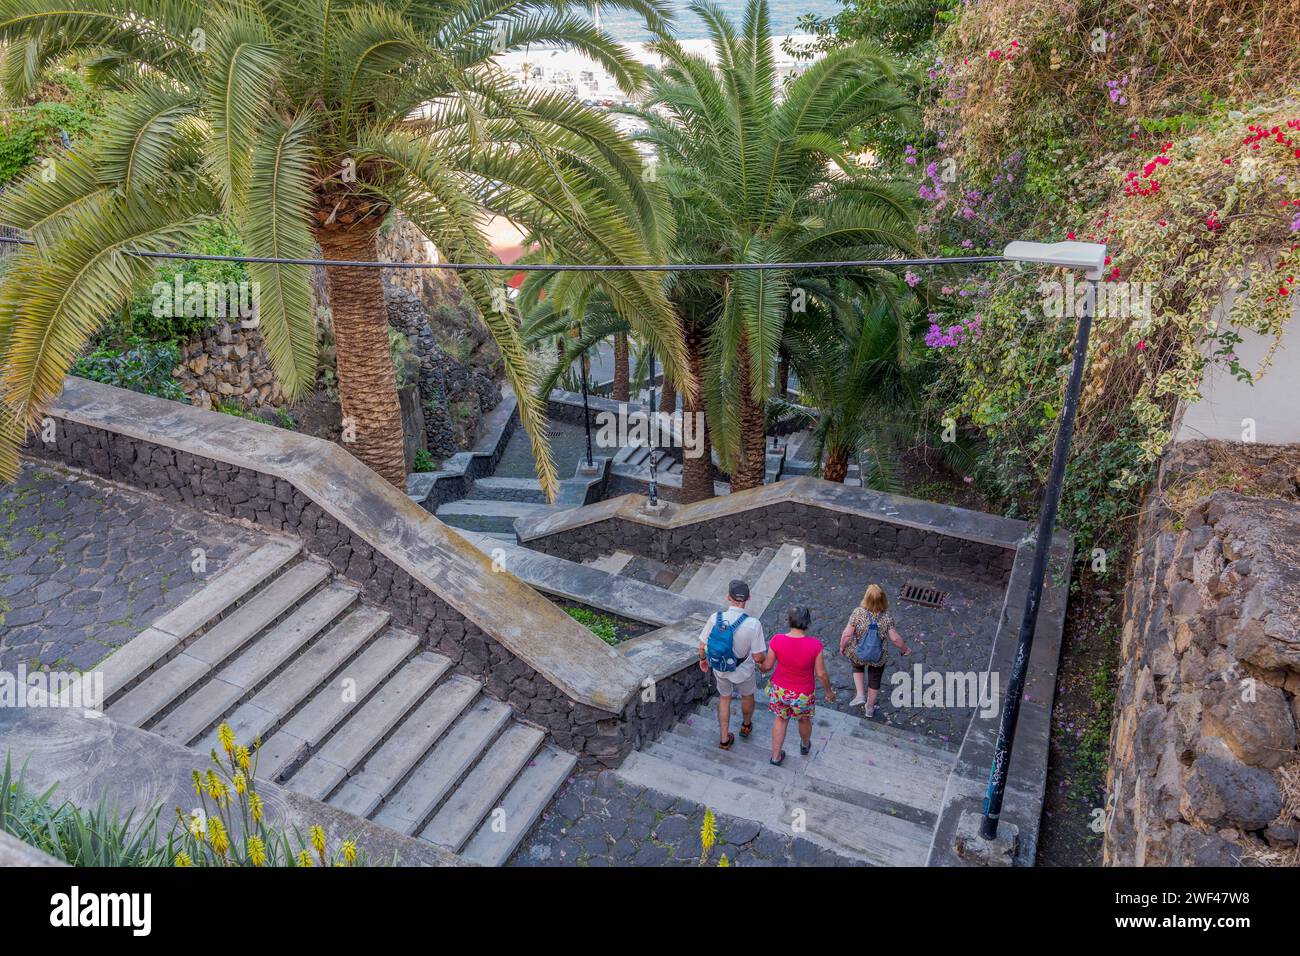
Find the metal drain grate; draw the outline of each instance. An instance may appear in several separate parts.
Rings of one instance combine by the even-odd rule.
[[[902,588],[901,595],[902,600],[928,607],[938,608],[943,605],[948,596],[948,592],[931,587],[927,587],[909,583]]]

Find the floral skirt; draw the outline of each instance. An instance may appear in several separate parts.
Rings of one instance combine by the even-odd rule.
[[[798,693],[781,687],[773,683],[769,683],[769,710],[781,719],[796,719],[811,718],[815,712],[815,693]]]

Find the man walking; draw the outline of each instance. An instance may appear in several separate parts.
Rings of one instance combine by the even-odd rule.
[[[755,707],[756,678],[755,664],[762,661],[766,648],[762,626],[758,619],[745,614],[745,606],[751,595],[746,581],[732,580],[728,588],[728,607],[711,615],[701,632],[699,650],[701,672],[713,670],[719,695],[718,712],[720,731],[720,749],[729,750],[736,740],[729,728],[732,694],[738,694],[741,700],[742,723],[740,729],[741,736],[747,738],[752,732],[752,720]]]

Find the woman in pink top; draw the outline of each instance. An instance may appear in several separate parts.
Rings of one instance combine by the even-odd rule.
[[[811,748],[811,721],[815,711],[815,680],[825,688],[828,701],[836,700],[823,659],[823,646],[821,640],[805,635],[810,623],[810,612],[806,607],[792,606],[788,612],[788,632],[774,635],[769,644],[768,653],[759,665],[764,672],[775,670],[769,686],[769,708],[776,717],[772,727],[772,747],[771,764],[780,765],[786,756],[783,747],[789,720],[794,717],[798,722],[801,755],[808,755]]]

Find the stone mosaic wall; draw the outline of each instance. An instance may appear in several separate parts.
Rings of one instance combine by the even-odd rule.
[[[201,408],[214,408],[227,403],[252,409],[278,407],[285,403],[285,396],[273,373],[263,337],[256,329],[245,330],[223,321],[193,338],[182,347],[181,362],[174,372],[191,404]]]
[[[1146,504],[1126,592],[1120,677],[1111,746],[1104,856],[1108,865],[1237,865],[1241,863],[1293,864],[1300,833],[1300,756],[1297,752],[1297,724],[1300,720],[1300,502],[1252,497],[1223,489],[1199,500],[1184,513],[1172,509],[1158,492]]]
[[[746,549],[789,542],[830,547],[867,556],[884,557],[919,568],[967,575],[983,583],[1005,587],[1016,553],[1011,549],[876,520],[864,516],[808,506],[800,502],[783,502],[670,530],[616,518],[572,528],[529,541],[528,546],[575,562],[621,550],[681,567],[691,562],[735,554]]]
[[[652,739],[707,694],[704,676],[694,669],[656,681],[652,700],[635,699],[618,715],[574,701],[458,611],[375,550],[288,482],[275,477],[74,422],[60,421],[55,445],[32,444],[29,450],[38,455],[58,459],[103,477],[152,491],[167,501],[178,502],[298,537],[309,552],[329,562],[338,573],[360,585],[364,601],[390,611],[396,623],[421,636],[423,646],[448,656],[459,670],[482,679],[489,693],[510,704],[520,717],[547,730],[558,745],[581,754],[583,766],[615,766],[644,739]]]

